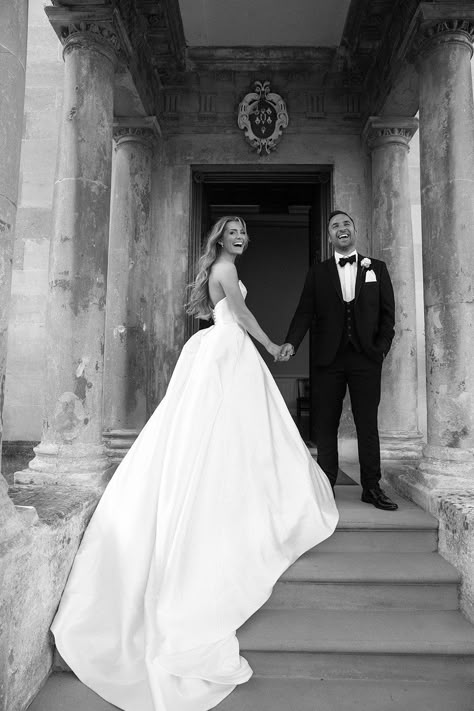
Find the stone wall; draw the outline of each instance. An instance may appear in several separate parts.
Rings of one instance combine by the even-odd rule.
[[[235,165],[272,170],[274,166],[333,165],[333,204],[343,207],[353,215],[359,230],[358,243],[361,250],[368,250],[370,241],[369,196],[367,187],[368,160],[358,135],[344,134],[337,135],[297,132],[288,130],[276,151],[268,156],[260,157],[249,148],[242,135],[236,132],[226,135],[205,134],[177,135],[167,138],[155,156],[152,207],[153,215],[151,269],[153,276],[153,345],[152,349],[153,385],[153,401],[158,404],[164,394],[171,374],[185,339],[186,317],[183,309],[188,275],[188,242],[190,227],[192,165],[224,166]]]
[[[43,366],[44,362],[44,326],[52,198],[57,147],[58,117],[62,96],[63,64],[59,43],[45,15],[42,0],[31,0],[26,81],[25,120],[22,150],[19,203],[15,247],[4,416],[5,424],[4,438],[8,441],[38,441],[41,435]],[[196,133],[165,139],[162,170],[160,149],[155,154],[154,243],[154,259],[166,265],[167,255],[173,253],[180,266],[176,270],[186,269],[186,243],[181,243],[179,259],[175,240],[167,230],[177,228],[182,232],[178,238],[186,241],[189,228],[189,167],[191,163],[258,164],[263,167],[281,164],[334,163],[334,203],[352,209],[363,231],[359,235],[361,246],[370,252],[367,185],[368,175],[365,153],[355,135],[330,136],[311,128],[307,134],[300,124],[297,131],[290,123],[278,150],[268,157],[258,159],[232,125],[230,132],[222,135],[206,134],[201,125]],[[160,352],[153,385],[155,403],[161,397],[184,338],[182,314],[174,321],[177,309],[182,307],[184,282],[178,281],[175,297],[169,296],[174,284],[173,272],[158,264],[155,273],[155,348]],[[416,271],[420,422],[420,431],[426,431],[424,339],[423,326],[418,135],[412,141],[409,159],[410,167]],[[172,323],[171,333],[161,340],[166,323]],[[168,220],[167,213],[177,207],[173,220]],[[349,433],[350,425],[344,418],[343,429]],[[172,170],[182,178],[169,179]],[[164,305],[168,311],[157,312],[159,305]],[[352,145],[346,157],[345,144]],[[354,173],[357,160],[361,164]]]
[[[100,492],[93,489],[83,489],[67,484],[63,485],[39,487],[30,486],[12,487],[9,492],[15,503],[24,506],[35,505],[39,517],[33,525],[26,526],[0,546],[0,580],[2,592],[0,599],[0,711],[24,711],[50,673],[53,660],[53,640],[49,629],[83,532],[99,498]]]
[[[58,134],[58,121],[62,98],[63,73],[64,69],[59,42],[46,17],[43,0],[29,0],[29,12],[24,126],[21,156],[19,200],[17,215],[10,312],[4,417],[4,440],[38,441],[41,436],[42,406],[42,385],[44,381],[44,327],[47,287],[49,243],[51,231],[52,203]]]
[[[474,488],[472,480],[446,476],[445,487],[431,491],[424,487],[420,473],[414,465],[399,462],[383,464],[383,478],[403,496],[413,501],[434,516],[439,522],[439,534],[438,547],[439,553],[461,573],[460,600],[460,608],[467,618],[474,624]]]
[[[426,436],[426,375],[424,325],[423,271],[422,266],[421,206],[420,183],[420,169],[419,136],[418,131],[411,140],[408,158],[409,165],[410,191],[415,269],[416,320],[417,336],[418,393],[418,424],[420,433]]]

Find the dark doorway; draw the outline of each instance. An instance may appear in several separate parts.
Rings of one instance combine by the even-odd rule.
[[[237,264],[239,276],[248,289],[247,303],[262,327],[275,342],[282,343],[300,296],[306,273],[311,263],[328,257],[325,224],[330,205],[330,169],[325,167],[304,171],[300,169],[274,172],[261,172],[237,171],[234,166],[232,171],[196,169],[193,174],[193,193],[191,262],[195,263],[202,243],[213,223],[222,215],[239,215],[246,221],[251,244]],[[260,344],[256,345],[269,368],[305,440],[311,441],[311,339],[308,333],[295,356],[287,363],[274,363]],[[190,323],[190,332],[199,327]]]

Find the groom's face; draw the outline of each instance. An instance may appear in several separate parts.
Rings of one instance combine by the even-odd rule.
[[[328,233],[330,241],[335,249],[341,253],[348,253],[354,250],[355,244],[355,227],[351,218],[347,215],[343,213],[338,213],[333,216],[329,222],[328,227]]]

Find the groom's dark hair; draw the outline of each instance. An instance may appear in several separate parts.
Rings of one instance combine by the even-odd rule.
[[[331,212],[328,217],[327,222],[327,229],[329,226],[329,224],[331,220],[335,215],[342,214],[347,216],[352,222],[355,228],[355,223],[353,218],[348,213],[343,210],[338,210],[336,209]]]

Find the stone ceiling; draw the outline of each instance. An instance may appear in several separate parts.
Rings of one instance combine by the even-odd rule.
[[[267,63],[269,68],[286,65],[296,71],[299,64],[304,72],[310,64],[327,65],[332,63],[331,71],[349,73],[351,83],[357,75],[362,82],[376,59],[378,49],[395,16],[400,13],[401,6],[417,5],[420,0],[296,0],[281,2],[273,0],[135,0],[137,9],[148,22],[147,38],[154,64],[166,85],[168,76],[178,70],[207,68],[244,70],[254,60]],[[121,6],[128,0],[117,0]]]
[[[398,75],[404,72],[403,87],[390,106],[409,115],[416,111],[413,69],[406,65],[401,48],[420,6],[432,4],[418,0],[216,0],[51,0],[54,6],[49,14],[59,37],[70,19],[112,22],[122,35],[127,57],[121,81],[128,93],[128,76],[135,86],[145,111],[149,116],[159,112],[168,92],[187,91],[216,92],[212,80],[232,81],[240,92],[239,77],[245,77],[245,86],[249,85],[252,72],[264,73],[271,81],[276,74],[283,87],[317,92],[308,99],[312,114],[321,114],[321,96],[329,108],[337,91],[341,117],[362,120],[366,111],[379,112]]]
[[[296,0],[280,2],[273,0],[179,0],[186,44],[190,47],[256,47],[287,46],[335,47],[339,45],[351,0]]]

